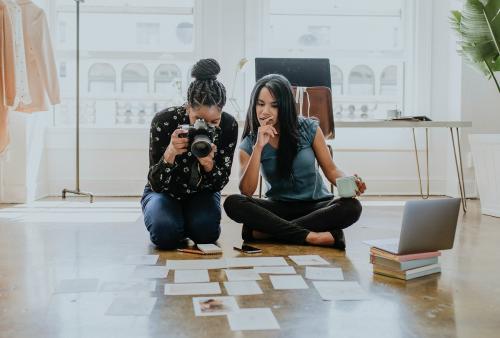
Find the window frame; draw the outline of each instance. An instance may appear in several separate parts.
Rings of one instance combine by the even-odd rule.
[[[383,53],[373,58],[381,61],[393,59],[400,70],[403,83],[401,98],[403,111],[410,113],[419,112],[419,115],[430,115],[431,95],[431,77],[430,73],[432,34],[432,3],[427,1],[409,0],[403,0],[402,19],[404,23],[404,50],[400,53]],[[245,25],[246,37],[245,48],[252,63],[247,71],[245,83],[245,103],[246,105],[255,80],[255,73],[253,61],[255,57],[312,57],[310,51],[270,50],[265,37],[267,33],[265,28],[270,26],[270,0],[254,0],[252,4],[246,3],[246,21]],[[317,49],[315,53],[319,56],[332,59],[337,57],[348,58],[360,58],[360,53],[343,52]],[[344,80],[343,87],[343,98],[348,99],[346,95],[348,89],[346,85],[349,71],[341,68]],[[375,88],[376,98],[379,91],[380,75],[375,71],[375,79],[377,84]],[[334,61],[330,65],[337,65]],[[363,59],[358,60],[363,64]]]

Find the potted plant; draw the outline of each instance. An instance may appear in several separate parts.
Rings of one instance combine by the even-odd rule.
[[[500,0],[465,0],[462,11],[453,11],[451,19],[453,28],[459,36],[459,52],[463,57],[467,61],[493,81],[500,96],[499,74],[494,73],[500,71]],[[500,134],[471,134],[469,137],[475,169],[475,173],[481,202],[481,212],[485,214],[500,217],[500,181],[499,177],[500,169]],[[500,107],[491,107],[500,113]]]

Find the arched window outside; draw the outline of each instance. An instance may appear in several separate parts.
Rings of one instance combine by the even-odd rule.
[[[331,73],[332,91],[332,95],[336,96],[341,95],[343,95],[344,90],[343,89],[343,73],[341,69],[337,66],[332,64],[331,69]]]
[[[177,65],[171,64],[161,64],[155,69],[154,77],[155,93],[171,96],[179,96],[182,86],[182,73],[180,69]]]
[[[192,23],[188,22],[182,22],[177,25],[176,30],[176,36],[178,40],[182,43],[187,45],[192,43],[193,42],[193,38],[194,26]]]
[[[393,96],[398,95],[398,91],[397,66],[393,65],[388,66],[382,71],[380,81],[380,95]]]
[[[89,68],[88,75],[88,91],[98,93],[112,93],[116,91],[116,72],[112,65],[107,63],[95,63]]]
[[[122,71],[122,92],[135,94],[148,93],[149,91],[149,73],[147,69],[143,64],[137,63],[132,63],[125,66]]]
[[[348,82],[348,91],[350,95],[361,96],[370,96],[375,95],[375,78],[373,70],[369,66],[363,65],[356,65],[351,71],[349,75]]]

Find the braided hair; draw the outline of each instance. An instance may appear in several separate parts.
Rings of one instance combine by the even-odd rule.
[[[188,103],[193,107],[217,105],[221,110],[226,102],[226,90],[223,84],[217,80],[217,76],[220,72],[220,65],[215,59],[200,59],[193,67],[190,75],[196,79],[189,85],[187,96]]]

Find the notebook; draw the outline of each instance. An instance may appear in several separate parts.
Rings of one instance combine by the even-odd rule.
[[[177,249],[179,252],[191,253],[195,254],[208,255],[214,255],[223,253],[221,248],[214,244],[199,244],[194,247],[183,248]]]

